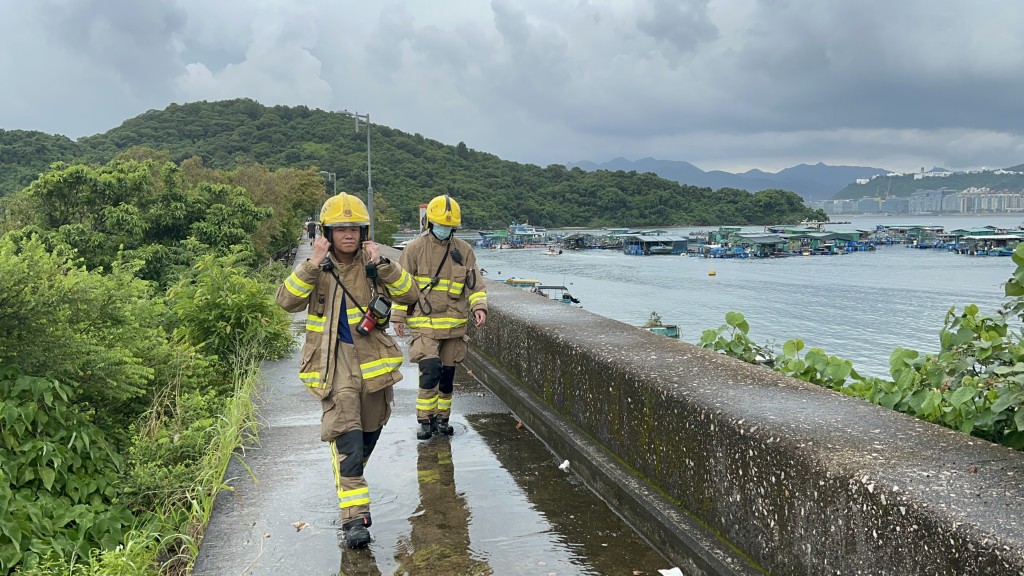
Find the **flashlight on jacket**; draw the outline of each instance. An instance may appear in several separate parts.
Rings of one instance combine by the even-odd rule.
[[[361,335],[366,336],[376,327],[386,328],[391,310],[391,302],[379,295],[373,298],[368,306],[366,311],[356,327],[356,331]]]

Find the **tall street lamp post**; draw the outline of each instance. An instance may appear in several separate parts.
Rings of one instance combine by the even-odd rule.
[[[364,121],[366,125],[367,168],[367,179],[368,183],[367,192],[367,203],[370,220],[369,235],[369,239],[374,241],[374,206],[372,180],[370,127],[371,125],[369,114],[362,114],[350,112],[346,110],[342,113],[353,117],[355,121],[355,129],[358,133],[360,120]]]
[[[320,171],[319,173],[327,178],[328,181],[333,182],[332,195],[337,195],[336,186],[336,173],[325,171]]]

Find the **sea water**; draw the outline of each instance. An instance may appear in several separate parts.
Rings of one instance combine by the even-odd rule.
[[[684,342],[697,343],[703,330],[723,326],[728,311],[742,312],[750,326],[749,336],[760,345],[773,345],[778,353],[786,340],[802,339],[806,348],[817,347],[832,355],[851,360],[860,374],[889,377],[888,358],[895,348],[907,348],[930,354],[939,350],[939,334],[948,311],[976,303],[983,313],[992,314],[1005,301],[1003,285],[1016,269],[1011,258],[966,256],[935,249],[914,249],[899,245],[833,256],[800,256],[772,259],[710,259],[682,256],[630,256],[614,250],[565,251],[556,257],[535,249],[476,249],[477,259],[489,280],[502,280],[515,276],[539,279],[543,284],[565,285],[588,311],[632,325],[642,325],[654,311],[666,324],[679,324]],[[988,225],[1015,230],[1024,217],[1008,215],[999,217],[883,216],[834,217],[851,223],[828,225],[831,230],[874,229],[876,225],[938,225],[947,231]],[[669,234],[684,235],[696,228],[671,228]],[[744,227],[743,231],[763,231],[763,227]]]

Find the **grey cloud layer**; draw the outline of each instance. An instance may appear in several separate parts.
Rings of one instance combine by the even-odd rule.
[[[775,169],[801,162],[867,163],[905,170],[938,164],[952,169],[1024,163],[1024,129],[1015,120],[1024,77],[1024,5],[1017,0],[967,1],[664,0],[551,2],[544,0],[357,3],[320,0],[305,2],[228,0],[212,3],[201,0],[48,0],[3,4],[0,31],[16,49],[0,53],[0,71],[19,89],[0,94],[0,127],[33,129],[79,136],[104,131],[145,110],[179,102],[248,96],[265,103],[357,110],[396,128],[542,165],[575,160],[649,156],[690,161],[706,169]]]

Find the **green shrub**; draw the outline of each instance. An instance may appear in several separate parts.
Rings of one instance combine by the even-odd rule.
[[[913,350],[898,348],[890,354],[890,380],[858,375],[850,361],[827,355],[822,349],[812,348],[801,358],[804,343],[800,340],[787,341],[778,357],[772,348],[758,346],[747,335],[749,327],[742,314],[734,312],[727,313],[727,323],[717,330],[705,330],[699,345],[748,362],[764,364],[783,374],[812,383],[935,423],[1020,450],[1024,450],[1024,337],[1019,329],[1011,331],[1008,320],[1013,317],[1022,320],[1024,301],[1018,298],[992,316],[980,315],[977,306],[969,305],[959,315],[953,308],[947,313],[944,326],[940,333],[940,353],[923,355]]]
[[[9,367],[0,367],[0,462],[0,506],[5,512],[0,518],[0,573],[5,573],[20,563],[30,566],[49,554],[65,558],[88,556],[92,548],[113,549],[121,541],[124,531],[134,520],[128,509],[116,503],[121,459],[107,443],[104,433],[80,414],[71,388],[57,381],[24,375]]]
[[[209,255],[199,259],[188,276],[170,291],[171,305],[178,322],[175,333],[190,343],[217,357],[225,364],[251,348],[259,356],[273,358],[280,357],[289,352],[293,344],[289,316],[280,309],[273,300],[272,289],[269,285],[248,277],[243,269],[237,266],[231,258],[217,258]]]

